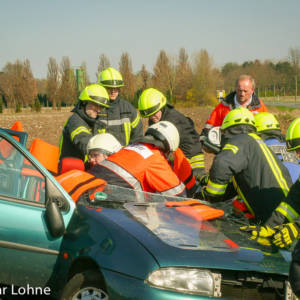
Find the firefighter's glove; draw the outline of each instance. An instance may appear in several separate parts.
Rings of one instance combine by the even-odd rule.
[[[196,190],[194,194],[193,193],[193,198],[196,199],[205,200],[205,195],[203,190],[201,186],[199,185]]]
[[[295,239],[299,238],[299,236],[300,228],[294,223],[288,223],[273,227],[277,230],[273,237],[272,242],[272,243],[278,247],[282,248],[286,248],[290,246],[293,242]]]
[[[197,182],[201,182],[200,181],[202,177],[206,176],[205,168],[194,168],[193,170],[192,168],[193,174],[194,175]]]
[[[199,181],[201,187],[207,186],[208,181],[209,179],[209,175],[207,174],[203,175],[202,175]]]
[[[274,235],[275,231],[275,230],[268,226],[257,226],[253,225],[251,226],[244,226],[240,227],[241,232],[242,231],[249,232],[251,233],[251,238],[250,236],[249,240],[253,240],[260,244],[264,246],[270,246],[272,245],[271,238]]]
[[[258,238],[268,238],[274,235],[275,231],[274,229],[268,226],[257,226],[253,225],[251,226],[244,226],[240,227],[240,230],[243,231],[247,232],[251,232],[253,239]]]

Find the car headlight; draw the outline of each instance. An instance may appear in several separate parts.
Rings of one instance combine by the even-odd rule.
[[[175,291],[185,293],[200,294],[198,295],[221,297],[221,274],[214,273],[208,270],[197,269],[193,268],[185,268],[171,267],[169,268],[162,268],[154,271],[149,275],[147,279],[147,283],[158,288],[161,288]]]

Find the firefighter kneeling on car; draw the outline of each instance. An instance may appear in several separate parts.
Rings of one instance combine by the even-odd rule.
[[[256,238],[262,241],[265,239],[265,244],[272,244],[281,248],[286,248],[290,246],[295,239],[299,238],[299,232],[300,220],[299,216],[300,212],[300,204],[299,200],[300,196],[300,183],[298,179],[292,186],[287,196],[276,208],[268,219],[264,222],[263,226],[247,226],[240,228],[242,230],[251,232],[253,239]],[[286,137],[287,151],[296,151],[298,157],[300,157],[300,118],[296,118],[290,125],[287,132]]]
[[[280,248],[288,248],[295,240],[300,238],[300,177],[292,186],[287,196],[274,211],[269,219],[265,223],[263,226],[246,226],[241,228],[241,230],[250,231],[255,239],[265,240]],[[290,266],[289,279],[293,292],[300,298],[300,241],[296,245],[292,254],[292,261]],[[300,157],[300,118],[296,118],[289,126],[286,136],[287,151],[295,151],[299,160]]]
[[[269,218],[274,210],[286,197],[292,184],[291,178],[288,171],[277,157],[256,133],[256,129],[254,116],[248,109],[240,107],[229,112],[224,119],[221,128],[221,144],[222,150],[215,157],[208,177],[202,178],[201,183],[203,187],[200,193],[203,198],[211,202],[224,201],[232,198],[237,195],[242,199],[248,210],[254,217],[255,224],[263,223]]]

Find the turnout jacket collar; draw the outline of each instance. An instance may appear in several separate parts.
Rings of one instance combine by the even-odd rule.
[[[119,106],[122,98],[120,97],[120,93],[115,100],[109,100],[109,106],[112,107]]]
[[[275,130],[270,130],[264,131],[257,133],[264,141],[268,139],[274,138],[275,139],[282,143],[285,143],[285,136],[280,132],[282,131],[278,130],[274,129]]]
[[[71,112],[78,114],[80,117],[81,118],[90,126],[93,127],[97,119],[96,117],[95,119],[90,117],[85,113],[85,109],[84,106],[82,106],[76,105],[72,111]]]
[[[234,98],[236,94],[236,92],[233,92],[229,94],[222,102],[225,106],[229,106],[231,110],[236,108],[236,107],[235,103]],[[253,92],[252,97],[250,104],[246,107],[250,110],[254,110],[258,109],[261,105],[259,99],[255,93],[254,94]]]

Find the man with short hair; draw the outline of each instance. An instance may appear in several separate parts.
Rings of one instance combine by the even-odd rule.
[[[253,77],[249,75],[241,75],[236,81],[236,87],[235,92],[230,93],[228,96],[217,105],[206,122],[200,136],[207,136],[209,130],[213,127],[221,126],[224,119],[228,112],[236,108],[241,107],[247,108],[249,110],[254,114],[261,112],[266,112],[267,109],[263,102],[259,99],[255,93],[255,82]]]
[[[88,161],[87,164],[86,169],[88,169],[100,163],[108,157],[113,154],[119,151],[122,147],[118,140],[111,134],[107,133],[101,133],[92,137],[89,142],[87,146]]]

